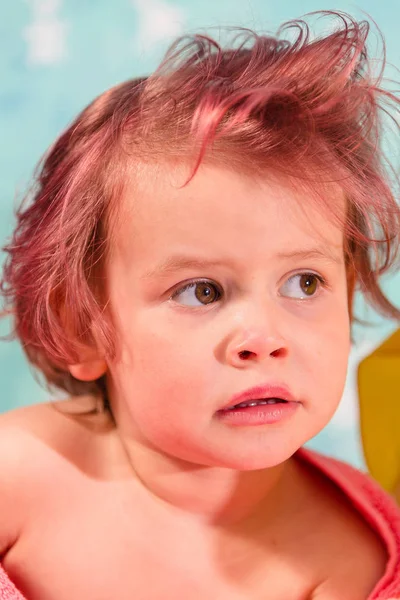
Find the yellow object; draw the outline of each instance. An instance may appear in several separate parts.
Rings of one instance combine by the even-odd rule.
[[[372,353],[361,362],[358,368],[358,386],[360,410],[360,421],[362,441],[366,463],[371,474],[389,493],[399,495],[400,485],[400,328]]]

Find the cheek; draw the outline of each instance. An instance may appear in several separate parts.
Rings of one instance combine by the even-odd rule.
[[[207,361],[207,354],[202,349],[202,343],[198,336],[184,336],[180,337],[177,331],[163,333],[160,329],[156,332],[139,332],[138,343],[133,350],[133,366],[136,372],[138,368],[145,377],[154,380],[155,376],[164,380],[173,379],[177,382],[188,379],[193,381],[193,376],[201,373],[202,361]]]
[[[168,328],[156,327],[141,327],[136,324],[134,336],[126,332],[125,350],[123,360],[119,366],[117,376],[122,380],[126,399],[131,404],[137,397],[138,401],[132,409],[141,411],[144,405],[146,409],[141,417],[151,420],[169,419],[174,415],[191,411],[192,402],[199,408],[210,393],[210,380],[217,379],[210,376],[213,365],[211,348],[205,349],[206,342],[199,334],[190,339],[187,335],[180,339],[176,332],[172,335]],[[137,390],[137,394],[133,396],[131,389]]]
[[[345,385],[350,347],[350,324],[347,309],[334,314],[319,325],[314,331],[313,339],[309,339],[304,345],[308,350],[305,355],[307,359],[307,365],[305,365],[308,375],[316,384],[315,389],[317,394],[322,392],[329,403],[339,402]]]
[[[307,312],[295,315],[295,320],[291,321],[288,337],[295,341],[298,357],[302,354],[308,364],[308,368],[318,371],[319,368],[330,368],[333,376],[335,365],[339,367],[347,362],[350,346],[350,320],[347,303],[344,293],[333,295],[314,310],[307,308]]]

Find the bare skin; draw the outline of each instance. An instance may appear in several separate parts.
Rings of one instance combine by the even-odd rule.
[[[2,462],[7,462],[6,481],[0,479],[0,512],[7,515],[6,532],[0,531],[4,568],[29,600],[108,600],[116,596],[119,600],[145,600],[186,598],[201,600],[211,597],[220,600],[365,600],[384,573],[386,558],[385,550],[375,534],[335,486],[308,465],[296,458],[289,459],[272,497],[264,499],[244,518],[232,524],[208,523],[154,496],[136,477],[115,426],[107,414],[83,415],[93,400],[84,397],[55,405],[47,404],[17,410],[2,416],[0,420]]]
[[[121,206],[122,217],[105,272],[118,352],[107,361],[100,348],[84,347],[76,364],[67,366],[74,377],[88,382],[106,374],[108,396],[114,415],[84,416],[86,399],[20,410],[0,418],[0,514],[9,516],[0,532],[0,548],[9,574],[29,600],[133,600],[206,600],[365,600],[385,572],[386,552],[374,533],[337,487],[295,452],[326,426],[336,409],[344,388],[350,344],[349,290],[342,229],[315,200],[314,192],[275,176],[255,178],[205,164],[188,186],[183,186],[185,168],[155,165],[138,181],[128,180]],[[295,412],[277,422],[230,426],[221,415],[236,395],[256,386],[285,386],[296,403]],[[346,204],[341,190],[335,185],[318,190],[343,212]]]

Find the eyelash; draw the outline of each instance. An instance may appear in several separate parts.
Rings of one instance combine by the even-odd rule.
[[[188,282],[181,287],[177,288],[170,296],[170,300],[174,300],[178,295],[183,293],[187,290],[194,287],[198,284],[203,283],[212,285],[217,291],[219,295],[218,300],[217,300],[209,304],[214,304],[215,302],[220,301],[224,294],[220,286],[210,279],[195,279]],[[285,283],[289,282],[296,277],[307,276],[312,276],[316,278],[319,283],[318,288],[321,287],[325,289],[329,289],[329,285],[326,279],[321,275],[317,273],[310,271],[301,271],[291,275],[286,281]],[[296,300],[299,302],[303,302],[305,298],[296,298],[288,296],[288,299]],[[318,292],[309,297],[310,299],[316,296]],[[206,304],[203,306],[207,306]]]
[[[177,296],[182,293],[200,283],[210,284],[218,291],[219,297],[218,299],[219,301],[224,294],[220,286],[210,279],[195,279],[188,282],[181,287],[177,288],[169,298],[173,300]]]
[[[312,271],[301,271],[291,275],[286,281],[285,283],[292,281],[295,277],[310,276],[315,277],[318,281],[319,283],[318,288],[321,287],[325,289],[329,289],[329,285],[327,280],[321,275]],[[300,298],[291,298],[300,301],[304,300]],[[314,293],[310,298],[316,297],[317,291],[315,295]]]

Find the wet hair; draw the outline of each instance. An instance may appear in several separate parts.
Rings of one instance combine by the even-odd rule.
[[[322,12],[307,17],[332,21],[331,33],[312,36],[306,20],[294,20],[283,25],[274,36],[258,34],[246,29],[231,31],[230,42],[223,46],[206,34],[179,38],[170,48],[158,69],[151,76],[129,80],[103,93],[88,106],[56,141],[38,168],[34,183],[17,213],[17,225],[8,246],[1,287],[6,309],[14,318],[14,333],[20,340],[30,362],[43,373],[48,383],[75,395],[91,393],[106,395],[105,378],[92,382],[80,382],[70,374],[66,365],[78,363],[82,345],[97,344],[109,359],[116,354],[113,327],[107,312],[107,289],[104,266],[118,228],[120,202],[128,172],[139,177],[141,165],[189,163],[192,178],[202,162],[256,175],[275,173],[311,188],[327,182],[336,182],[345,194],[347,211],[344,223],[346,260],[358,288],[378,311],[398,320],[400,313],[386,297],[380,286],[380,278],[396,261],[400,228],[400,211],[396,201],[397,179],[382,150],[383,126],[391,120],[396,125],[400,100],[383,86],[384,51],[379,69],[369,57],[369,22],[358,22],[343,13]],[[335,207],[322,194],[315,196],[335,213]]]

